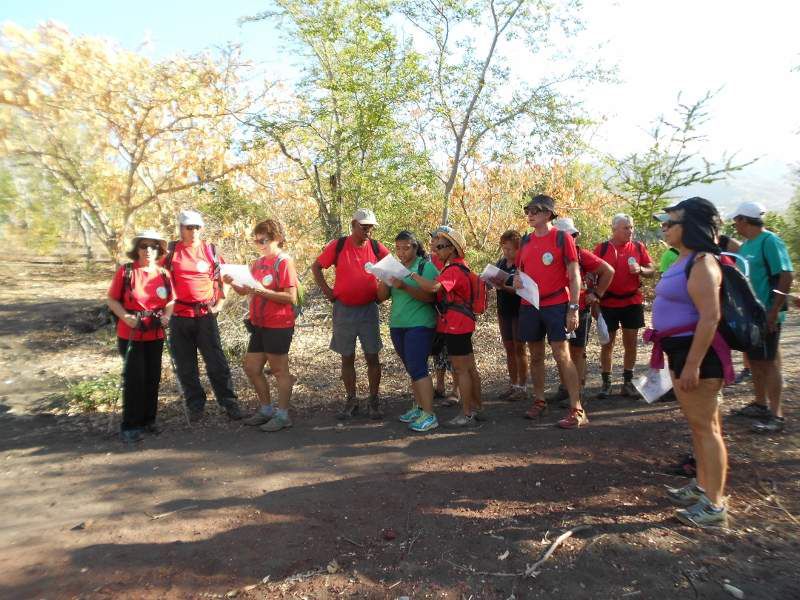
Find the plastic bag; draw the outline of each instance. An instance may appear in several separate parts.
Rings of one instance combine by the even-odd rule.
[[[601,313],[596,318],[597,326],[597,330],[598,340],[601,345],[607,345],[610,341],[610,334],[606,323]]]
[[[666,366],[661,369],[650,368],[647,374],[639,378],[634,382],[634,386],[647,403],[652,403],[673,388],[669,370]]]

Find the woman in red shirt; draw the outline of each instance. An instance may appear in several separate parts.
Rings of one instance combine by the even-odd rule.
[[[125,443],[141,442],[144,432],[157,434],[161,430],[156,424],[158,396],[161,374],[161,362],[164,340],[164,328],[168,323],[174,307],[174,298],[169,274],[156,263],[166,252],[166,239],[154,230],[145,230],[134,237],[132,245],[126,256],[134,261],[121,266],[116,272],[108,291],[107,302],[109,308],[118,319],[117,325],[118,349],[123,359],[123,414],[121,426],[121,437]]]
[[[457,308],[470,304],[472,293],[471,286],[464,259],[465,241],[462,235],[454,229],[443,230],[439,229],[437,238],[433,242],[433,248],[444,266],[439,276],[432,282],[412,272],[412,277],[423,291],[437,293],[437,303],[444,306],[444,310],[439,310],[436,332],[444,336],[444,341],[462,399],[462,414],[445,424],[450,427],[474,427],[477,420],[483,420],[481,396],[481,382],[474,358],[472,342],[472,335],[475,329],[475,319]]]
[[[276,220],[268,219],[257,224],[253,231],[254,241],[261,255],[250,267],[251,275],[260,285],[256,287],[235,285],[230,275],[225,275],[223,279],[240,295],[250,295],[249,318],[250,340],[244,360],[244,370],[255,389],[262,403],[261,408],[252,416],[244,421],[245,424],[259,426],[262,431],[273,432],[293,426],[288,412],[292,388],[297,378],[290,373],[288,354],[293,336],[295,321],[294,305],[297,301],[297,289],[298,281],[293,259],[282,251],[285,241],[283,226]],[[276,381],[278,394],[277,405],[271,400],[269,386],[263,369],[267,362]]]

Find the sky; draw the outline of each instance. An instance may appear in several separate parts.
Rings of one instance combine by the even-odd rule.
[[[587,26],[575,49],[577,55],[595,52],[593,45],[603,45],[598,54],[606,65],[616,65],[618,83],[592,86],[584,101],[589,113],[602,121],[590,140],[600,151],[620,156],[648,147],[647,131],[657,115],[670,113],[680,92],[683,100],[695,100],[709,90],[719,90],[709,107],[711,118],[703,131],[709,138],[700,151],[711,161],[733,151],[743,160],[758,158],[757,162],[726,182],[686,190],[686,194],[702,194],[726,210],[745,200],[759,200],[775,211],[784,209],[793,194],[792,166],[800,165],[800,69],[800,39],[795,32],[800,19],[800,2],[785,0],[763,0],[756,2],[713,0],[586,0],[583,12]],[[291,78],[292,57],[283,49],[275,26],[264,22],[238,25],[238,18],[265,10],[270,4],[262,0],[228,0],[224,2],[201,0],[140,0],[134,5],[95,0],[6,0],[0,18],[29,28],[49,19],[65,24],[73,34],[105,37],[158,58],[177,52],[190,53],[232,42],[242,44],[244,56],[260,64],[264,71],[283,78]]]

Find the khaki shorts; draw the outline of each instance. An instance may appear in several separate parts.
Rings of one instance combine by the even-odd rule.
[[[343,356],[351,356],[355,354],[356,340],[359,339],[364,354],[376,354],[382,349],[382,342],[380,336],[378,305],[373,302],[365,305],[355,306],[347,306],[336,300],[333,306],[333,331],[329,349]]]

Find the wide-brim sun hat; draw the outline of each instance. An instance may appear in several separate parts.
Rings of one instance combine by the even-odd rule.
[[[157,241],[161,247],[162,253],[166,253],[168,240],[159,232],[153,229],[146,229],[140,231],[132,238],[131,251],[135,253],[138,249],[138,246],[141,240],[145,239]]]
[[[439,230],[438,235],[447,239],[455,248],[460,258],[464,258],[465,254],[466,242],[461,233],[454,229],[449,228],[449,231]]]

